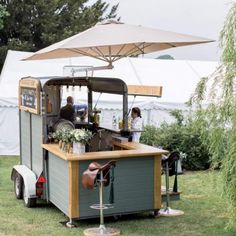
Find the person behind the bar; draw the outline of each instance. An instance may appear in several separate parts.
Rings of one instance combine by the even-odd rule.
[[[74,105],[74,100],[72,96],[68,96],[67,99],[67,104],[61,108],[60,113],[60,117],[63,119],[70,120],[68,121],[74,122],[76,117],[77,112],[81,111],[82,108],[82,114],[80,114],[80,116],[85,118],[85,117],[87,113],[87,106],[86,104],[82,104]]]
[[[60,117],[63,119],[70,120],[68,121],[74,122],[75,120],[75,115],[74,104],[74,100],[72,96],[68,96],[67,99],[67,104],[60,109]]]
[[[132,139],[133,142],[139,142],[140,136],[141,136],[141,132],[140,132],[142,129],[142,118],[140,109],[137,107],[133,107],[131,111],[131,119],[132,117],[131,123]]]

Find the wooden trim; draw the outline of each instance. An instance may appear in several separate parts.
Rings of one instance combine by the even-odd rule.
[[[34,79],[31,79],[31,77],[27,77],[27,79],[23,79],[19,81],[19,85],[20,87],[33,88],[37,88],[38,84],[39,81]]]
[[[162,95],[162,86],[152,86],[136,85],[128,85],[128,95],[133,95],[144,96],[148,96],[161,97]]]
[[[168,151],[159,149],[142,144],[136,143],[129,142],[131,143],[127,144],[130,149],[128,150],[117,150],[109,151],[91,152],[87,152],[83,154],[76,154],[66,153],[60,150],[58,144],[42,144],[41,146],[46,150],[67,161],[75,161],[75,162],[87,160],[106,159],[113,159],[111,158],[117,159],[133,157],[142,157],[140,158],[154,156],[159,156],[162,154],[168,154]],[[127,147],[123,146],[122,148],[127,149]],[[133,149],[130,148],[133,147]]]
[[[161,155],[160,157],[159,155],[154,157],[154,209],[161,209]]]
[[[19,81],[18,96],[18,106],[20,110],[23,110],[31,113],[38,114],[40,113],[40,85],[39,81],[34,79],[30,79],[30,76],[28,79],[24,79]],[[27,89],[27,88],[31,89],[35,89],[37,102],[35,110],[34,108],[27,107],[22,105],[22,99],[21,95],[22,93],[22,89],[25,89],[23,88]]]
[[[159,150],[160,151],[164,151],[162,150],[161,150],[155,147],[146,145],[141,143],[135,142],[125,142],[121,143],[116,141],[112,141],[112,145],[115,146],[122,148],[126,150],[144,150],[155,151]]]
[[[76,162],[69,161],[69,200],[69,218],[78,218],[79,216],[79,163],[78,161]]]

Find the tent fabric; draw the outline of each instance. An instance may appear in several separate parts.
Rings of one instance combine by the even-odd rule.
[[[13,108],[18,107],[18,98],[14,98],[0,97],[0,107],[2,108],[6,107],[7,108]]]
[[[159,98],[136,97],[133,104],[133,96],[129,96],[129,109],[132,105],[141,107],[144,124],[160,125],[162,121],[173,122],[173,117],[170,116],[169,111],[175,109],[180,109],[186,113],[188,109],[184,103],[188,100],[196,85],[201,77],[211,75],[219,64],[217,62],[185,61],[148,59],[144,58],[124,58],[114,64],[114,69],[102,71],[94,71],[94,76],[105,76],[123,79],[127,84],[140,85],[152,85],[163,86],[163,96]],[[33,76],[37,77],[42,76],[65,76],[68,71],[63,67],[70,66],[77,68],[78,66],[100,66],[104,64],[97,60],[86,57],[39,61],[23,61],[21,60],[33,54],[28,52],[8,51],[8,52],[0,78],[0,155],[19,155],[19,135],[18,106],[18,82],[22,77]],[[117,118],[121,117],[121,97],[102,94],[97,104],[97,108],[102,108],[101,122],[107,123],[111,122],[111,118],[114,114]],[[86,102],[86,95],[87,91],[85,90],[77,97],[75,97],[75,102]],[[64,89],[63,94],[64,101],[67,95],[73,95],[73,89],[69,87],[69,90]],[[93,96],[95,104],[100,94],[96,94]],[[85,75],[80,72],[76,75]]]
[[[15,107],[0,107],[0,155],[19,155],[19,125],[18,109]]]
[[[162,60],[142,58],[124,58],[114,64],[114,68],[111,70],[94,71],[94,76],[103,76],[120,78],[126,82],[126,84],[147,85],[152,85],[163,86],[163,94],[161,98],[151,100],[162,102],[169,102],[182,103],[186,102],[193,91],[197,83],[201,77],[207,76],[213,73],[218,64],[217,62],[172,60]],[[8,54],[4,64],[0,79],[0,97],[12,98],[17,97],[18,89],[18,82],[22,77],[33,76],[57,76],[70,75],[64,73],[63,67],[76,65],[83,66],[100,66],[104,64],[96,59],[85,57],[49,60],[35,61],[20,61],[33,53],[28,52],[8,51]],[[137,97],[137,100],[142,101],[146,101],[146,97]],[[75,75],[85,75],[81,72]]]

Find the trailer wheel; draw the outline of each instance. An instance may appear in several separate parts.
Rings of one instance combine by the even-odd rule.
[[[23,180],[22,176],[18,173],[16,172],[14,180],[14,189],[15,195],[17,199],[22,199],[22,190]]]
[[[31,208],[36,206],[36,198],[28,198],[28,197],[25,191],[25,185],[23,184],[22,190],[23,194],[23,198],[24,204],[26,207]]]

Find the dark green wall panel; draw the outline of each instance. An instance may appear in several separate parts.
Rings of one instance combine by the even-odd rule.
[[[142,158],[135,158],[119,159],[115,168],[115,180],[114,184],[115,196],[115,203],[113,209],[105,210],[105,214],[115,214],[142,211],[153,209],[154,203],[154,178],[153,180],[154,172],[154,159],[151,157],[146,157]],[[99,203],[98,193],[98,189],[88,190],[83,188],[80,183],[79,197],[80,217],[82,218],[91,217],[99,214],[99,212],[90,208],[89,206],[95,203]],[[80,176],[86,169],[90,162],[86,161],[80,163]],[[105,188],[104,200],[105,198],[105,203],[108,203],[110,187],[109,186]],[[97,161],[100,163],[104,163],[104,161]]]

